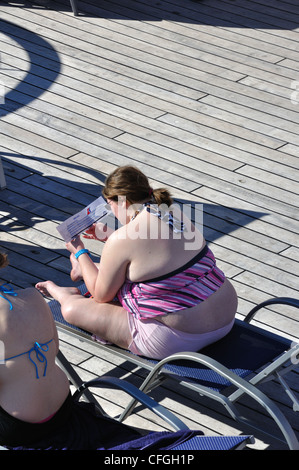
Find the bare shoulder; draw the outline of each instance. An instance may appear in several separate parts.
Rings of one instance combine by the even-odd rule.
[[[22,299],[28,303],[28,305],[32,305],[47,306],[46,302],[42,295],[37,289],[33,287],[28,287],[30,288],[27,288],[16,291],[17,295],[20,299]]]
[[[111,235],[107,240],[104,247],[103,252],[106,251],[110,250],[118,253],[118,254],[122,253],[124,256],[125,252],[129,253],[132,242],[131,238],[128,235],[127,226],[123,226],[111,234]]]
[[[17,298],[16,296],[14,302],[15,314],[18,315],[19,313],[22,318],[26,317],[37,322],[45,322],[50,324],[52,319],[52,314],[49,306],[47,302],[39,291],[32,287],[30,287],[17,291]]]
[[[106,244],[109,243],[117,241],[122,241],[126,239],[127,237],[127,226],[125,225],[112,232],[108,239],[107,238]]]

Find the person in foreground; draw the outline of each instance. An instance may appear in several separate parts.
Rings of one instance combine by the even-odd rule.
[[[83,279],[90,294],[90,298],[83,297],[77,288],[60,287],[51,281],[39,282],[36,286],[43,294],[53,297],[61,304],[61,311],[66,321],[92,333],[100,340],[105,340],[130,350],[135,354],[157,359],[161,359],[173,353],[187,350],[196,351],[226,335],[232,328],[237,307],[237,295],[232,285],[217,266],[213,255],[201,233],[174,203],[167,189],[151,189],[147,176],[131,165],[118,168],[106,178],[103,194],[109,204],[113,213],[122,226],[107,237],[99,265],[93,262],[80,237],[67,244],[72,265],[71,276],[73,280]],[[86,236],[97,239],[96,227],[91,227]]]
[[[42,449],[91,450],[124,449],[124,450],[148,448],[170,448],[185,439],[202,433],[198,431],[159,432],[144,436],[137,430],[99,414],[92,403],[74,401],[70,391],[68,378],[55,362],[59,346],[57,332],[50,309],[40,293],[34,287],[15,291],[8,283],[0,283],[0,445],[10,449]],[[0,252],[0,269],[7,265],[7,256]]]

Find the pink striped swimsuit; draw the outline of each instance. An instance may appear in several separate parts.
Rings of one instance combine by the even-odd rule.
[[[223,273],[216,265],[215,257],[209,248],[206,245],[198,254],[187,263],[180,268],[168,274],[141,282],[133,282],[127,279],[118,292],[118,299],[124,309],[133,314],[135,318],[141,320],[153,318],[160,315],[165,315],[192,307],[205,300],[219,288],[224,283],[225,277]]]

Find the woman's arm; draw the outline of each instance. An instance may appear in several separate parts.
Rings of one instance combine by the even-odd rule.
[[[112,235],[107,241],[102,252],[100,264],[95,264],[90,257],[88,253],[81,254],[78,258],[83,279],[88,290],[97,302],[108,302],[113,300],[118,290],[122,285],[125,280],[126,276],[127,267],[130,261],[128,254],[130,251],[128,241],[116,235]],[[84,248],[84,244],[78,236],[76,239],[66,245],[68,250],[75,254]]]
[[[112,236],[107,241],[103,249],[94,291],[94,299],[99,302],[108,302],[113,300],[118,291],[125,281],[128,266],[130,262],[130,243],[126,240],[119,239]]]
[[[80,265],[81,273],[88,291],[93,295],[96,280],[98,273],[98,269],[97,265],[93,262],[88,253],[82,253],[77,259]],[[70,242],[66,243],[66,248],[72,253],[76,256],[76,252],[77,253],[85,248],[84,244],[81,240],[80,235]]]

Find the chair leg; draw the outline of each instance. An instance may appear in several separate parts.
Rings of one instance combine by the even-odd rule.
[[[74,13],[74,16],[78,16],[78,12],[77,1],[75,0],[70,0],[71,5],[73,13]]]
[[[158,403],[150,397],[139,390],[137,387],[130,383],[115,377],[101,376],[87,382],[77,389],[73,396],[74,400],[78,400],[82,394],[86,391],[88,387],[105,387],[122,390],[132,396],[136,401],[141,403],[162,419],[171,425],[176,431],[189,429],[187,425],[171,412]],[[117,420],[121,421],[120,416]]]
[[[56,358],[58,364],[61,368],[66,374],[70,381],[75,387],[77,389],[83,384],[82,380],[60,350],[59,351]],[[90,403],[94,403],[103,415],[107,415],[106,414],[93,395],[87,388],[84,392],[85,399],[86,398]]]
[[[4,172],[2,163],[1,158],[0,156],[0,188],[1,190],[6,188],[6,181]]]

